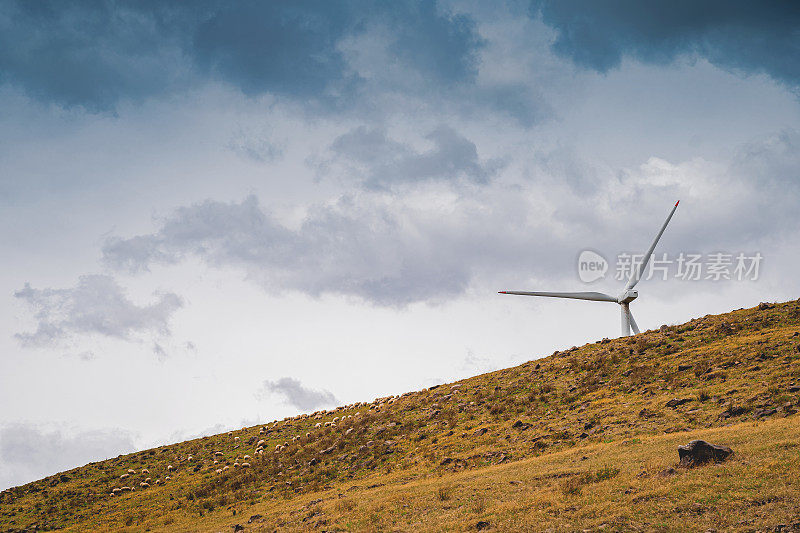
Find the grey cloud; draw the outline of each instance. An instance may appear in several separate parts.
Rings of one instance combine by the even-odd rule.
[[[667,64],[681,56],[700,57],[721,68],[748,74],[764,73],[776,80],[796,89],[800,80],[800,5],[794,2],[773,1],[756,3],[743,0],[694,2],[689,0],[666,2],[642,2],[634,0],[620,0],[612,2],[596,2],[589,0],[533,0],[530,10],[558,32],[552,47],[556,52],[573,60],[576,64],[602,72],[618,67],[625,56],[648,63]]]
[[[611,255],[646,248],[661,219],[675,200],[682,199],[681,209],[660,247],[664,251],[751,251],[765,242],[765,234],[776,240],[797,230],[796,206],[800,200],[800,188],[793,172],[798,166],[798,132],[790,131],[749,144],[729,166],[697,159],[676,163],[653,158],[632,169],[605,168],[589,161],[570,162],[571,152],[563,151],[542,160],[528,182],[497,181],[480,188],[437,187],[415,190],[413,197],[368,191],[309,206],[299,226],[286,227],[253,196],[234,203],[208,201],[179,209],[159,222],[154,233],[106,241],[102,258],[111,268],[132,272],[146,270],[151,264],[173,264],[191,256],[213,267],[235,267],[270,292],[297,291],[313,296],[329,294],[357,297],[372,304],[400,308],[416,302],[436,303],[459,297],[469,290],[509,290],[552,281],[573,286],[579,281],[572,268],[579,251],[588,247]],[[352,144],[347,153],[374,166],[397,147],[381,135],[363,131],[366,141]]]
[[[270,394],[282,396],[285,402],[303,411],[308,411],[320,407],[334,405],[340,402],[331,392],[324,390],[317,390],[306,387],[297,379],[289,377],[283,377],[275,381],[266,380],[257,394],[260,397]]]
[[[387,45],[398,62],[434,83],[470,82],[476,71],[476,52],[482,43],[470,18],[448,12],[434,2],[412,0],[371,4],[368,10],[357,1],[335,2],[308,0],[293,2],[273,2],[209,0],[190,4],[120,1],[102,4],[86,1],[33,3],[22,1],[4,2],[0,8],[0,83],[13,84],[40,101],[69,107],[81,106],[91,111],[114,111],[121,101],[137,101],[174,92],[210,80],[221,80],[248,95],[274,94],[307,104],[322,102],[335,109],[353,104],[364,80],[349,65],[337,46],[344,38],[361,33],[366,24],[383,23],[390,29]]]
[[[62,471],[88,463],[125,453],[129,453],[135,450],[133,435],[128,431],[117,429],[108,429],[73,432],[66,432],[60,429],[48,429],[33,424],[15,423],[0,427],[0,489],[23,484]]]
[[[349,172],[354,170],[364,176],[364,184],[370,188],[385,188],[397,183],[463,179],[477,183],[486,183],[501,168],[502,163],[495,159],[484,161],[479,158],[475,144],[448,126],[441,125],[424,138],[433,145],[431,149],[419,152],[409,145],[397,142],[387,137],[386,132],[379,129],[371,129],[361,126],[335,139],[329,148],[334,156],[323,164],[323,169],[328,170],[331,163],[344,162]]]
[[[263,211],[254,196],[233,204],[210,201],[180,209],[164,220],[157,232],[127,240],[116,238],[107,242],[103,249],[104,260],[110,267],[134,272],[146,270],[151,263],[174,263],[187,256],[195,256],[214,266],[233,266],[243,268],[250,278],[272,291],[298,290],[314,296],[332,293],[359,297],[378,305],[401,306],[417,301],[434,301],[463,293],[469,283],[474,268],[496,262],[491,257],[501,257],[510,264],[528,260],[530,254],[520,244],[530,238],[523,227],[515,227],[515,219],[524,218],[524,203],[511,200],[498,209],[483,210],[467,205],[445,220],[440,213],[427,213],[402,205],[384,205],[378,197],[367,196],[342,197],[336,204],[314,205],[298,230],[291,230],[279,224],[270,213]],[[512,226],[504,228],[505,239],[498,239],[492,233],[500,226],[499,217]],[[542,233],[541,242],[553,241]],[[484,259],[472,261],[477,255]]]
[[[25,302],[33,311],[38,324],[35,332],[17,333],[16,337],[24,346],[43,346],[57,344],[75,335],[95,334],[118,339],[131,339],[135,334],[169,335],[169,321],[173,313],[184,304],[178,295],[169,292],[157,294],[155,302],[141,307],[130,300],[114,278],[106,275],[85,275],[80,277],[75,287],[60,289],[36,289],[26,283],[24,288],[14,293],[15,297]]]
[[[242,131],[238,131],[232,138],[227,147],[239,156],[259,163],[270,162],[280,158],[283,154],[283,148],[278,144],[272,141],[261,134],[257,133],[248,134]]]

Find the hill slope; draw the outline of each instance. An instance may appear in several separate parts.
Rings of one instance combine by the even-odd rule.
[[[800,302],[793,301],[702,318],[627,338],[606,340],[561,352],[511,368],[420,391],[148,450],[88,465],[0,493],[0,531],[34,529],[223,530],[239,524],[247,530],[474,530],[479,527],[532,531],[611,527],[616,530],[701,529],[721,524],[730,529],[752,530],[797,522],[800,487],[790,479],[800,479],[800,421],[794,417],[800,397]],[[678,461],[675,446],[698,436],[735,447],[735,459],[722,465],[658,474]]]

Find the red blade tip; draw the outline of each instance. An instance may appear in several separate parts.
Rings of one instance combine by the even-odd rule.
[[[679,200],[678,200],[675,205],[675,207],[677,207],[679,203]]]

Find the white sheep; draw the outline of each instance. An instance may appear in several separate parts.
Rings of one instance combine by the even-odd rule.
[[[145,482],[141,482],[139,487],[146,488],[150,486],[149,483]]]
[[[131,475],[127,473],[123,473],[125,474],[120,475],[120,479],[125,479],[129,477]]]
[[[142,474],[148,474],[150,473],[149,469],[145,468],[144,467],[141,471]]]
[[[173,467],[172,465],[168,465],[167,468],[168,471],[170,471],[174,468]]]
[[[129,474],[134,474],[137,472],[133,469],[128,469],[127,472]]]
[[[244,468],[248,468],[250,467],[250,463],[248,462],[243,462],[242,464],[241,462],[241,467]]]

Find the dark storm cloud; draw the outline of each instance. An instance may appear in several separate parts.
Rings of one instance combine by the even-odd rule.
[[[330,392],[326,390],[318,390],[306,387],[297,379],[289,377],[283,377],[275,381],[266,380],[257,394],[258,397],[264,397],[272,394],[282,396],[284,402],[303,411],[307,411],[324,406],[330,406],[339,403],[339,400]]]
[[[4,2],[0,7],[0,83],[15,85],[37,100],[69,107],[79,105],[91,111],[113,111],[120,101],[136,101],[170,92],[209,79],[218,79],[250,95],[272,94],[302,101],[314,100],[334,106],[350,106],[362,80],[337,47],[341,40],[360,33],[369,24],[385,24],[389,29],[389,50],[398,62],[434,83],[449,84],[472,80],[476,71],[476,54],[482,43],[470,18],[445,11],[433,2],[419,1],[364,3],[354,1],[230,2],[209,0],[195,3],[115,2]]]
[[[501,162],[497,160],[481,161],[475,144],[449,127],[442,125],[424,137],[433,147],[428,150],[418,151],[409,145],[397,142],[388,138],[384,130],[359,127],[335,139],[330,148],[333,155],[332,159],[321,164],[324,171],[331,163],[342,162],[350,169],[363,176],[365,185],[370,188],[385,188],[393,184],[431,180],[465,180],[484,184],[501,168]]]
[[[63,289],[35,289],[26,283],[24,288],[16,292],[13,296],[27,303],[33,311],[37,324],[36,331],[28,333],[18,333],[14,336],[25,346],[45,346],[57,344],[75,335],[96,334],[117,339],[130,339],[134,334],[169,335],[169,321],[173,313],[183,305],[181,298],[173,293],[157,294],[155,303],[139,306],[132,302],[113,278],[105,275],[83,275],[75,287]],[[162,350],[156,354],[163,356]]]
[[[558,53],[573,60],[576,64],[602,72],[618,67],[625,56],[648,63],[666,64],[683,55],[702,57],[718,67],[746,74],[763,73],[795,89],[800,81],[800,3],[775,0],[760,2],[716,0],[701,2],[682,0],[667,2],[645,2],[634,0],[615,0],[604,2],[585,0],[533,0],[531,11],[558,32],[552,48]]]
[[[112,111],[120,100],[139,101],[178,84],[183,73],[179,34],[167,29],[164,16],[156,10],[148,10],[147,6],[120,2],[41,2],[11,1],[0,4],[0,83],[18,86],[34,99],[67,107],[81,106],[91,111]]]
[[[84,465],[91,461],[97,461],[135,450],[133,436],[127,431],[116,429],[84,431],[75,433],[66,433],[60,429],[50,430],[32,424],[16,423],[0,427],[0,489],[22,484],[61,471]]]

